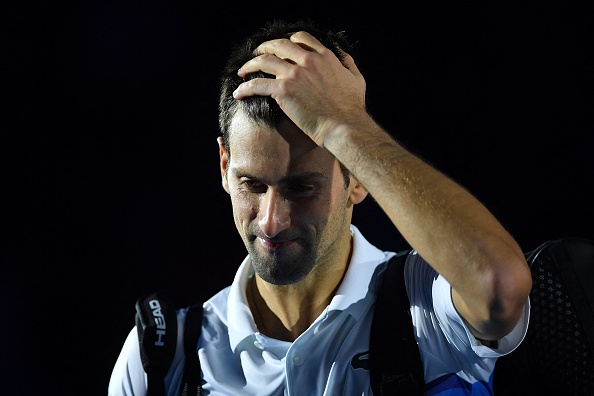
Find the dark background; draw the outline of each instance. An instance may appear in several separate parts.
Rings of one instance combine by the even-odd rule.
[[[344,29],[358,44],[355,58],[367,81],[370,112],[401,142],[472,191],[496,215],[526,251],[546,240],[572,235],[594,238],[593,127],[594,14],[587,2],[541,2],[501,5],[407,3],[380,7],[368,2],[347,6],[344,2],[313,4],[162,2],[36,2],[5,8],[0,14],[0,59],[2,191],[1,296],[4,306],[0,324],[0,395],[105,395],[111,370],[125,338],[134,323],[134,301],[143,293],[157,290],[168,294],[180,306],[204,300],[229,283],[245,253],[233,223],[228,198],[220,185],[216,139],[218,75],[230,46],[271,18],[313,17],[334,29]],[[398,250],[406,244],[369,197],[355,212],[355,224],[380,248]]]

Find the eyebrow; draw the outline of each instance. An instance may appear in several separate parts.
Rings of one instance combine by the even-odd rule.
[[[329,179],[327,175],[323,173],[319,172],[308,172],[303,174],[297,175],[290,175],[283,178],[282,181],[283,183],[292,184],[296,184],[304,181],[316,179],[324,180],[324,181]]]
[[[283,177],[280,181],[280,183],[285,184],[295,184],[300,183],[311,180],[328,180],[329,178],[325,173],[319,172],[308,172],[300,174],[294,175],[290,175]],[[253,175],[248,172],[244,171],[240,169],[233,169],[232,172],[234,176],[239,178],[242,177],[250,178],[251,179],[262,180],[262,178]]]

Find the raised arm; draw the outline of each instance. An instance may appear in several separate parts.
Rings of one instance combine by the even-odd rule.
[[[505,229],[477,199],[462,187],[404,148],[383,129],[368,113],[365,106],[365,81],[351,56],[346,53],[342,61],[307,32],[297,32],[288,39],[271,40],[258,46],[258,56],[244,65],[238,72],[241,77],[260,70],[277,77],[274,79],[254,79],[241,84],[234,94],[236,100],[255,95],[271,96],[295,124],[321,146],[327,149],[350,170],[375,199],[410,245],[451,283],[454,304],[477,338],[493,341],[508,333],[517,322],[531,287],[531,277],[521,249]]]

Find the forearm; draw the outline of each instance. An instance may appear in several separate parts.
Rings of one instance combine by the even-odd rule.
[[[450,273],[447,267],[440,266],[449,257],[468,253],[474,245],[473,239],[478,238],[483,241],[487,238],[501,234],[508,235],[488,211],[469,192],[404,148],[394,140],[376,124],[369,122],[362,125],[365,130],[359,129],[336,133],[336,137],[326,138],[325,145],[353,174],[362,183],[406,239],[422,256],[444,275]]]
[[[529,288],[529,273],[520,248],[510,235],[494,217],[472,194],[400,145],[368,117],[363,117],[360,123],[354,127],[338,128],[327,136],[324,144],[353,174],[366,188],[412,247],[451,283],[457,308],[479,334],[488,339],[492,333],[498,335],[508,329],[507,323],[518,317]],[[499,321],[503,323],[501,329],[497,329]]]

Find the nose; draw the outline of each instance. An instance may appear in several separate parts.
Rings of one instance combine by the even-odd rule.
[[[291,223],[290,216],[290,201],[286,199],[277,191],[271,188],[269,188],[263,196],[260,205],[258,224],[260,228],[266,237],[273,238],[281,232],[289,227]]]

